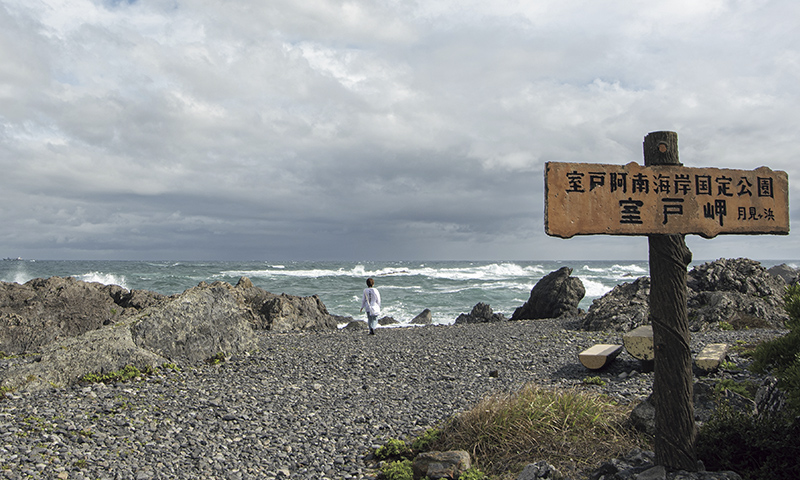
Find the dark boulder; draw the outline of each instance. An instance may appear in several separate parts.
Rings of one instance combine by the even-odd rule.
[[[503,314],[495,314],[489,304],[481,302],[477,303],[469,314],[462,314],[457,317],[454,324],[488,323],[493,322],[507,321],[507,319]]]
[[[572,269],[567,267],[562,267],[539,280],[532,290],[528,301],[516,310],[510,320],[557,318],[565,316],[573,316],[579,314],[578,305],[585,295],[585,289],[581,280],[576,277],[571,277]]]
[[[418,315],[410,321],[410,324],[415,325],[430,325],[432,322],[432,314],[430,310],[426,308]]]
[[[632,282],[618,285],[601,298],[595,299],[581,323],[583,329],[596,331],[603,330],[629,331],[637,327],[648,323],[649,307],[650,281],[649,277],[641,277]]]
[[[390,316],[385,316],[378,319],[378,324],[382,326],[398,325],[400,323],[392,317]]]

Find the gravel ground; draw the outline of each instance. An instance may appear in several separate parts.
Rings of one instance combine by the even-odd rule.
[[[409,438],[471,406],[490,393],[516,390],[528,381],[544,386],[575,387],[605,392],[624,402],[638,401],[651,393],[652,373],[644,372],[640,362],[623,352],[611,366],[601,371],[589,371],[579,363],[577,353],[596,343],[620,343],[619,332],[586,332],[572,329],[571,322],[546,320],[486,324],[379,329],[374,337],[358,332],[262,335],[258,352],[232,357],[219,364],[183,367],[180,371],[162,370],[159,374],[126,383],[82,385],[35,394],[10,394],[0,401],[0,478],[85,479],[164,479],[187,478],[222,479],[341,479],[374,478],[375,472],[363,458],[389,438]],[[693,333],[693,354],[707,343],[749,341],[778,336],[783,332],[771,330]],[[599,376],[607,382],[604,387],[582,384],[587,376]],[[736,354],[730,355],[733,362],[743,363]]]

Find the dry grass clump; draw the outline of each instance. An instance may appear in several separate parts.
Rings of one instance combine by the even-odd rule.
[[[470,452],[476,464],[488,474],[518,473],[527,463],[544,460],[556,467],[564,474],[584,473],[598,466],[600,462],[625,455],[635,448],[653,449],[645,439],[631,428],[625,426],[631,410],[630,406],[620,406],[607,396],[576,390],[547,390],[530,384],[514,394],[501,394],[486,398],[473,408],[453,418],[442,428],[441,433],[433,448],[437,450],[461,449]]]

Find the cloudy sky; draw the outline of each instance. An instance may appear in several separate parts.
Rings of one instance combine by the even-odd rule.
[[[790,199],[798,198],[800,117],[800,3],[795,0],[689,0],[658,2],[631,0],[417,0],[336,1],[332,0],[0,0],[0,256],[50,259],[384,260],[389,259],[647,259],[647,238],[595,236],[563,240],[544,235],[543,164],[548,161],[608,163],[642,162],[642,138],[653,130],[677,131],[682,162],[688,166],[751,169],[764,165],[790,174]],[[800,241],[792,236],[723,236],[714,239],[686,238],[697,260],[744,256],[759,259],[799,259]]]

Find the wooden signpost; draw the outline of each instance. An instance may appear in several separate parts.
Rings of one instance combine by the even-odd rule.
[[[645,137],[643,146],[645,167],[632,163],[623,166],[581,163],[547,163],[545,167],[545,230],[548,235],[569,238],[575,235],[599,234],[648,236],[651,285],[650,298],[650,318],[653,330],[654,362],[653,395],[656,413],[655,451],[657,464],[676,470],[697,471],[695,449],[696,430],[692,397],[692,371],[687,309],[687,268],[691,261],[691,253],[685,243],[685,234],[698,234],[708,238],[721,234],[789,234],[788,179],[787,173],[762,167],[752,171],[711,168],[685,168],[678,161],[677,132],[652,132]]]

